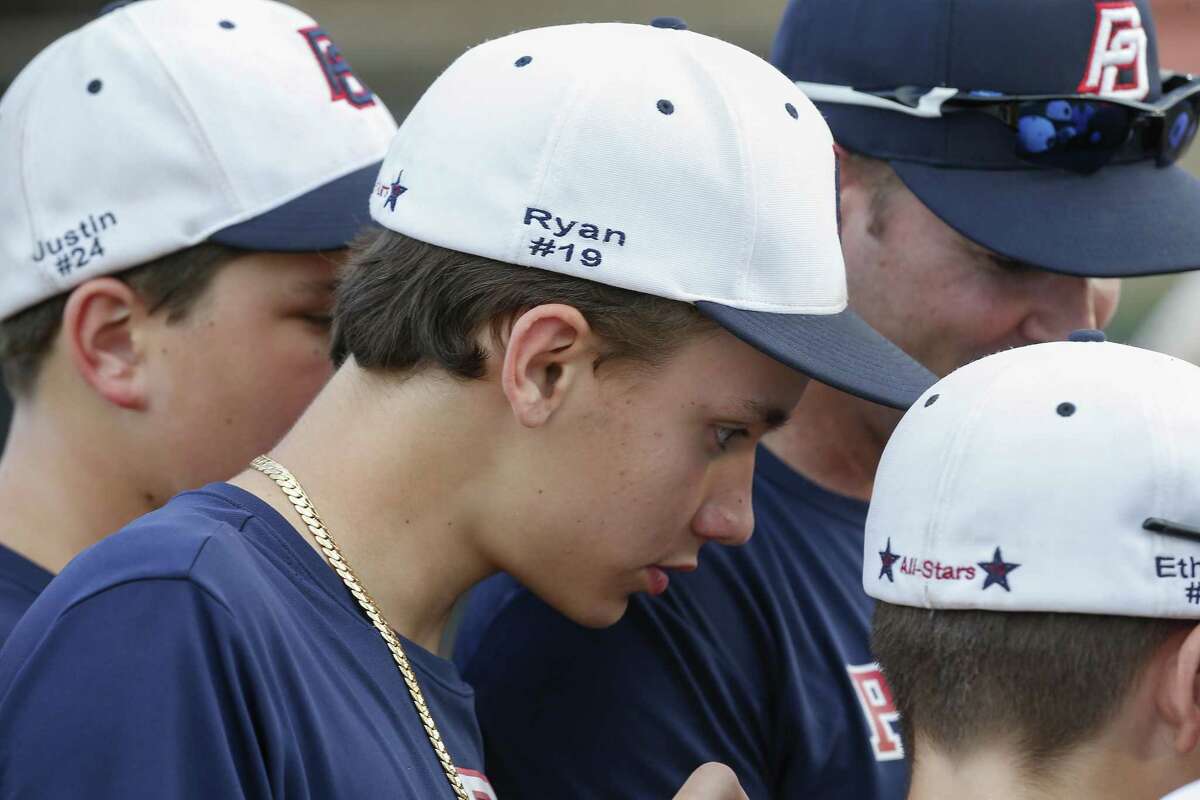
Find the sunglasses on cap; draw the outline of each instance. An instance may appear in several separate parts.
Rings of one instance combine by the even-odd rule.
[[[795,85],[813,101],[877,108],[924,118],[941,118],[953,113],[969,112],[985,114],[999,120],[1014,132],[1014,154],[1032,164],[1086,174],[1094,172],[1119,156],[1121,161],[1136,161],[1153,157],[1160,168],[1172,164],[1184,153],[1196,136],[1200,117],[1200,79],[1186,74],[1162,73],[1163,97],[1152,103],[1077,94],[1047,95],[1013,95],[983,91],[964,91],[947,87],[928,88],[908,86],[887,90],[861,90],[854,87],[796,81]]]

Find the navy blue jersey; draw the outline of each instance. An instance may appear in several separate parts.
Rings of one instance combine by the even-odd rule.
[[[386,645],[334,573],[286,520],[256,497],[228,484],[216,484],[181,496],[79,555],[42,593],[15,628],[0,656],[0,794],[9,799],[248,798],[453,798],[452,793]],[[470,690],[450,663],[406,641],[407,652],[450,753],[477,798],[495,797],[482,774],[482,749]]]
[[[474,685],[491,778],[502,797],[638,798],[670,797],[697,765],[714,759],[734,768],[752,800],[776,798],[897,799],[906,796],[907,774],[891,695],[868,650],[873,601],[863,593],[861,576],[866,504],[823,491],[760,447],[754,487],[755,534],[742,548],[705,547],[698,572],[674,576],[664,596],[633,596],[627,616],[610,630],[589,630],[570,623],[504,575],[481,585],[472,596],[454,656],[467,680]]]
[[[0,545],[0,646],[5,641],[21,617],[54,576],[48,571],[7,547]]]

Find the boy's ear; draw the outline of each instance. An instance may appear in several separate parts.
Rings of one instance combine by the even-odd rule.
[[[524,312],[514,323],[508,337],[501,369],[501,386],[517,420],[526,427],[538,427],[544,424],[560,406],[567,393],[586,373],[590,376],[595,355],[590,327],[580,312],[571,306],[560,304],[544,304]]]
[[[1177,646],[1164,672],[1158,694],[1158,705],[1163,716],[1174,728],[1174,743],[1177,753],[1184,754],[1194,751],[1200,743],[1200,625],[1193,627]],[[1173,644],[1179,640],[1171,640]]]
[[[136,410],[145,408],[146,400],[143,370],[139,369],[142,359],[133,332],[135,325],[147,316],[147,310],[133,289],[116,278],[103,277],[88,281],[73,290],[65,306],[61,333],[66,348],[80,376],[104,399],[122,408]]]
[[[856,173],[849,176],[845,175],[847,171],[853,172],[855,171],[848,169],[847,164],[851,157],[850,151],[849,151],[841,145],[835,142],[833,148],[838,167],[839,184],[844,185],[849,179],[852,183],[858,177]]]
[[[863,220],[870,221],[869,206],[875,191],[872,183],[866,179],[861,167],[842,146],[835,143],[834,150],[838,168],[837,172],[839,219],[839,236],[844,229],[847,219]]]

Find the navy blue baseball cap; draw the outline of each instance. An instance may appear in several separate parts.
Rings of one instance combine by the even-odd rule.
[[[1159,166],[1153,155],[1124,154],[1089,175],[1029,163],[1016,155],[1013,130],[987,114],[969,112],[924,119],[884,108],[817,101],[839,143],[850,151],[888,161],[907,187],[938,217],[969,239],[1001,255],[1051,271],[1080,276],[1118,277],[1176,272],[1200,268],[1200,182],[1177,166]],[[1148,0],[958,0],[946,3],[922,0],[793,0],[786,10],[771,53],[773,63],[795,81],[876,91],[907,87],[946,87],[982,95],[1057,95],[1086,94],[1152,103],[1163,93],[1154,26]]]

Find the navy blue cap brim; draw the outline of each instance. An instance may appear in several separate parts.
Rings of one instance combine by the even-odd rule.
[[[742,310],[704,301],[695,303],[699,310],[734,335],[774,359],[832,387],[876,403],[902,409],[907,408],[937,380],[935,376],[871,327],[851,310],[829,315],[780,314]]]
[[[1088,176],[1056,170],[971,170],[895,160],[889,162],[907,187],[937,216],[968,239],[1003,256],[1050,271],[1077,276],[1126,277],[1180,272],[1200,268],[1200,182],[1178,166],[1159,168],[1151,161],[1107,166]]]
[[[248,250],[294,252],[304,252],[345,248],[371,220],[369,213],[369,198],[381,165],[377,163],[338,178],[256,217],[221,230],[209,237],[210,241]]]

